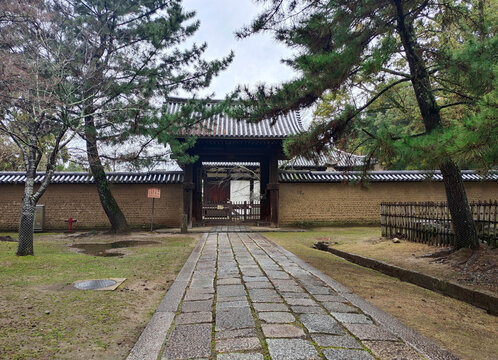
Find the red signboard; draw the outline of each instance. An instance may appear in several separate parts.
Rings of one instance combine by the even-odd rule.
[[[148,198],[159,199],[160,197],[161,192],[160,189],[156,188],[149,188],[148,191]]]

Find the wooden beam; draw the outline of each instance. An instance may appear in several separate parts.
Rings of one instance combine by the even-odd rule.
[[[189,228],[192,227],[192,211],[193,191],[195,187],[193,181],[193,164],[189,164],[184,166],[184,172],[183,195],[183,213],[187,219],[187,225]]]
[[[278,159],[275,154],[271,154],[268,164],[269,168],[269,183],[267,187],[267,191],[269,196],[269,216],[272,227],[279,227],[279,208],[279,195],[278,172]]]
[[[200,224],[202,221],[202,165],[199,161],[194,164],[193,169],[193,180],[194,186],[193,193],[192,208],[192,212],[193,224]]]
[[[269,163],[268,159],[261,159],[260,164],[260,193],[261,197],[260,208],[260,221],[269,221],[269,204],[268,200],[267,187],[269,180]]]
[[[189,154],[199,156],[200,161],[229,162],[245,161],[246,162],[256,162],[263,157],[268,157],[268,154],[274,154],[277,158],[282,160],[288,158],[284,155],[282,144],[281,143],[263,144],[247,144],[241,143],[231,144],[227,143],[223,144],[216,144],[196,143],[192,148],[188,150]]]

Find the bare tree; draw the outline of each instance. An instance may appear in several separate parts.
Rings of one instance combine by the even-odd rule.
[[[17,146],[22,156],[26,177],[20,220],[17,256],[34,255],[33,243],[34,217],[37,202],[46,190],[51,180],[59,153],[71,139],[71,129],[75,124],[65,109],[71,92],[65,85],[65,68],[70,61],[59,46],[60,36],[52,21],[52,10],[43,1],[31,0],[23,3],[0,2],[0,134],[7,135]],[[40,186],[35,187],[37,171],[43,158],[46,164]]]

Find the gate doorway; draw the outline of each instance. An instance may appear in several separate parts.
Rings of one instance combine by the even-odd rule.
[[[229,167],[217,167],[214,174],[206,167],[203,172],[202,223],[209,223],[223,224],[228,223],[254,223],[259,222],[261,218],[259,192],[259,180],[256,175],[256,171],[244,171],[244,169],[235,169],[233,164]]]
[[[212,220],[217,221],[220,216],[225,221],[242,221],[257,218],[259,224],[267,223],[274,227],[279,226],[279,179],[278,160],[289,160],[284,151],[283,142],[288,137],[302,133],[304,129],[302,125],[299,112],[292,111],[285,113],[279,111],[276,115],[254,122],[232,117],[228,114],[213,112],[217,115],[204,118],[202,112],[194,118],[195,122],[191,126],[183,128],[173,135],[180,144],[184,144],[187,154],[195,158],[195,162],[186,161],[179,164],[183,170],[183,213],[182,220],[188,228]],[[257,163],[259,171],[259,197],[245,202],[231,197],[229,202],[225,200],[220,204],[207,202],[203,196],[204,186],[203,181],[210,180],[203,177],[203,168],[207,162],[215,163],[220,162],[236,164],[245,163]],[[168,103],[168,111],[181,117],[197,113],[195,100],[192,105],[190,100],[169,98]],[[215,107],[218,101],[205,103],[199,101],[199,106]],[[186,106],[187,111],[183,115],[181,110]]]

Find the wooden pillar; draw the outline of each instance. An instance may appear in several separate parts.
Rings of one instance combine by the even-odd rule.
[[[269,181],[269,160],[267,158],[260,160],[260,194],[261,198],[260,203],[260,221],[269,221],[269,203],[268,199],[267,188]]]
[[[183,213],[187,220],[187,226],[190,228],[192,225],[192,214],[193,192],[194,188],[195,188],[193,180],[193,164],[189,164],[184,166],[184,172],[183,195]]]
[[[278,215],[279,201],[279,195],[278,172],[278,158],[272,154],[269,161],[269,182],[267,188],[268,195],[269,199],[269,214],[270,222],[272,227],[278,227],[279,223]]]
[[[192,215],[193,221],[192,221],[194,225],[202,223],[202,162],[196,162],[193,166],[193,185],[194,183],[192,206]]]

